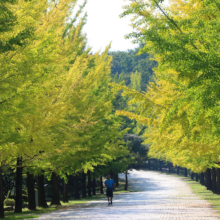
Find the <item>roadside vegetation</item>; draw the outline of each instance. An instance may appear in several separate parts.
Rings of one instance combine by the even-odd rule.
[[[0,218],[8,217],[7,210],[12,210],[16,213],[27,212],[27,209],[34,211],[41,207],[41,211],[50,206],[58,207],[72,199],[85,201],[98,193],[96,189],[99,185],[99,191],[103,195],[103,176],[110,174],[118,186],[118,173],[126,173],[132,165],[140,166],[146,157],[147,145],[142,144],[143,139],[138,136],[146,128],[134,121],[122,116],[115,115],[115,110],[130,108],[127,104],[128,97],[122,97],[120,92],[112,90],[110,83],[117,83],[124,84],[139,91],[152,79],[153,73],[152,68],[156,62],[150,60],[149,53],[142,56],[136,56],[137,50],[125,52],[109,52],[109,45],[103,53],[92,54],[85,35],[82,31],[87,18],[83,11],[86,1],[79,6],[76,0],[61,0],[57,1],[35,0],[31,1],[19,0],[5,0],[0,2],[0,127]],[[132,67],[126,74],[119,65],[123,59],[128,66],[132,59]],[[123,190],[127,190],[127,182]],[[138,135],[133,135],[137,131]],[[136,108],[135,104],[132,109]]]
[[[153,60],[157,62],[157,66],[154,66],[154,80],[150,81],[145,92],[125,85],[112,84],[115,91],[123,91],[122,96],[128,97],[127,102],[131,109],[117,109],[116,115],[126,116],[131,120],[135,120],[142,126],[146,127],[142,133],[143,143],[149,146],[148,159],[146,166],[150,167],[150,163],[157,159],[158,169],[162,171],[162,164],[166,164],[166,168],[171,173],[172,167],[176,167],[176,173],[183,172],[186,177],[190,173],[191,177],[196,179],[209,190],[216,194],[220,194],[220,118],[220,74],[219,56],[220,32],[218,26],[220,19],[220,5],[219,1],[211,0],[169,0],[168,3],[163,0],[129,0],[130,4],[124,7],[124,11],[121,16],[131,15],[134,19],[131,21],[134,31],[126,36],[143,45],[139,50],[139,54],[149,53]],[[136,109],[132,109],[135,104]]]
[[[35,200],[35,191],[38,196],[38,207],[47,208],[49,201],[50,206],[60,207],[62,199],[65,204],[70,200],[86,199],[97,195],[97,189],[103,195],[103,176],[110,174],[118,186],[118,174],[123,172],[127,176],[127,169],[144,167],[151,169],[153,165],[158,171],[167,170],[170,174],[174,170],[179,175],[190,176],[215,194],[220,194],[220,74],[219,52],[220,33],[219,25],[220,19],[220,4],[214,0],[170,0],[168,5],[162,0],[130,0],[130,4],[125,7],[122,16],[134,15],[132,22],[133,32],[127,36],[139,44],[136,50],[109,52],[110,44],[103,53],[92,54],[82,30],[87,18],[83,11],[86,1],[80,7],[76,6],[76,0],[61,0],[57,1],[37,0],[28,1],[22,0],[5,0],[0,2],[0,165],[0,218],[4,218],[7,205],[17,214],[27,209],[34,210],[38,209]],[[126,180],[124,190],[128,187]]]

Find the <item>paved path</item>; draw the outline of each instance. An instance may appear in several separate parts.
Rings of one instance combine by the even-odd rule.
[[[185,182],[178,178],[164,174],[160,174],[152,171],[139,171],[133,170],[129,175],[129,179],[130,189],[134,190],[139,192],[119,194],[121,195],[115,195],[112,207],[107,205],[106,199],[91,202],[83,208],[64,210],[42,215],[39,219],[57,219],[61,220],[65,219],[108,220],[137,220],[141,219],[150,220],[213,220],[220,219],[220,215],[211,208],[210,204],[196,196]]]

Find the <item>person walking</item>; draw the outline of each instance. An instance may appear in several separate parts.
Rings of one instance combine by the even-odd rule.
[[[112,205],[113,193],[113,189],[115,192],[115,183],[113,179],[112,180],[109,174],[107,177],[107,180],[105,181],[106,191],[106,195],[108,198],[108,205],[112,204],[110,205]]]

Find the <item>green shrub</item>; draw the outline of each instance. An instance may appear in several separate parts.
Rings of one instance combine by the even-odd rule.
[[[15,205],[15,200],[14,199],[6,198],[4,201],[4,205],[7,206],[9,206],[14,207]]]

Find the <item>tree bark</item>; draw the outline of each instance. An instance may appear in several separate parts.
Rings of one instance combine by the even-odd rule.
[[[116,174],[114,174],[114,179],[113,179],[115,182],[117,188],[119,185],[118,173]]]
[[[83,170],[82,175],[82,198],[86,198],[86,175]]]
[[[151,170],[151,162],[149,158],[148,161],[148,169]]]
[[[179,175],[179,172],[180,168],[181,167],[177,166],[177,175]]]
[[[194,172],[191,172],[191,179],[194,180]]]
[[[162,171],[162,163],[164,162],[160,161],[159,162],[159,170]]]
[[[200,174],[200,183],[201,185],[205,185],[205,176],[203,172],[201,173]]]
[[[78,176],[77,173],[74,177],[74,190],[75,194],[74,192],[74,198],[76,199],[80,199],[79,187],[79,183]]]
[[[64,186],[63,191],[63,201],[64,203],[68,203],[68,182],[66,183],[64,179],[63,188]],[[67,178],[68,178],[68,177],[66,174]]]
[[[199,176],[197,172],[196,174],[196,179],[197,183],[199,179]]]
[[[34,184],[35,184],[34,178],[33,174],[27,173],[27,177],[26,182],[27,182],[28,198],[28,209],[31,210],[36,210],[35,194]]]
[[[92,196],[91,191],[91,184],[92,186],[91,181],[91,173],[92,172],[88,171],[88,196]]]
[[[100,193],[103,194],[104,194],[103,187],[103,180],[101,175],[100,180]]]
[[[213,166],[212,171],[212,179],[211,177],[212,181],[212,189],[213,193],[217,193],[218,192],[216,178],[216,170]]]
[[[220,170],[218,167],[216,171],[217,175],[217,184],[218,194],[220,194]]]
[[[17,158],[17,162],[16,179],[16,188],[15,205],[15,211],[13,212],[17,213],[21,213],[22,211],[22,169],[23,171],[22,164],[22,158],[20,157]]]
[[[208,190],[212,190],[212,185],[211,174],[211,170],[208,168],[206,171],[206,186]]]
[[[2,169],[0,165],[0,218],[4,218],[5,217],[4,212],[4,204],[3,201],[4,203],[3,190],[3,182],[2,173]]]
[[[110,176],[113,180],[114,176],[114,171],[113,173],[112,169],[110,169]]]
[[[185,177],[189,176],[188,175],[187,172],[187,168],[185,168]]]
[[[52,198],[51,205],[61,205],[60,201],[59,188],[59,176],[55,174],[57,173],[53,172],[52,173]]]
[[[127,190],[128,188],[128,181],[127,172],[126,170],[125,177],[125,185],[124,190]]]
[[[170,172],[171,174],[171,163],[168,163],[169,174]]]
[[[92,183],[93,189],[93,195],[96,195],[96,180],[97,179],[93,178],[93,185]]]
[[[48,207],[45,197],[44,181],[44,174],[40,174],[42,175],[38,175],[37,179],[38,193],[38,206],[41,207],[47,208]]]

